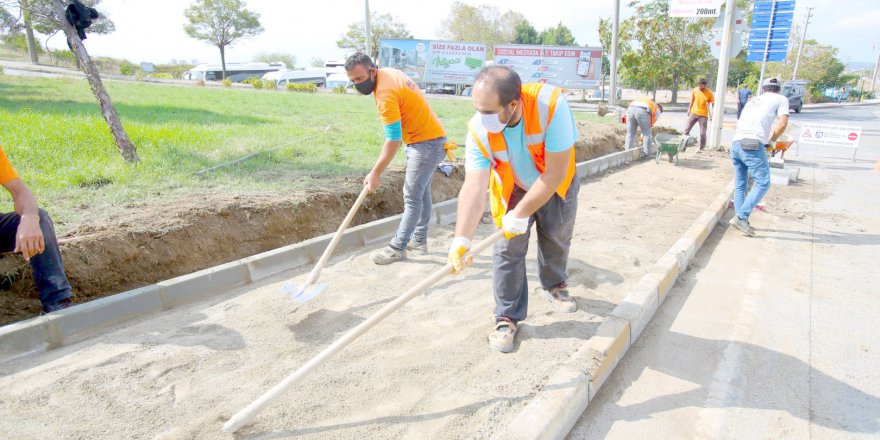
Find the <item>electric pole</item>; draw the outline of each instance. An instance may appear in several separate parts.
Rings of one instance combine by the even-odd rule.
[[[803,33],[800,42],[797,56],[795,65],[793,70],[792,81],[796,80],[799,63],[802,53],[807,32],[807,28],[810,23],[810,19],[812,16],[812,11],[815,7],[808,7],[807,10],[808,10],[805,21]]]
[[[715,102],[713,107],[711,125],[708,131],[708,145],[714,148],[720,148],[723,123],[731,54],[731,49],[734,18],[736,14],[736,0],[727,0],[724,12],[724,18],[720,50],[719,65],[715,91]]]
[[[371,50],[371,30],[369,0],[365,0],[365,55],[372,57]]]
[[[611,77],[610,88],[610,98],[609,103],[613,106],[617,106],[617,78],[618,50],[620,3],[620,0],[615,0],[614,5],[612,29],[612,40],[610,73]]]
[[[878,51],[878,58],[876,64],[875,62],[875,67],[871,82],[871,93],[875,93],[875,91],[876,79],[878,74],[878,70],[880,70],[880,51]]]

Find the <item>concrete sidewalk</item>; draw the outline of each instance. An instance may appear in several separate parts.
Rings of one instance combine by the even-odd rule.
[[[880,197],[876,191],[880,175],[872,169],[878,153],[853,165],[845,158],[822,156],[807,148],[788,164],[802,166],[800,185],[772,188],[766,199],[768,210],[751,218],[759,236],[749,239],[733,228],[717,229],[640,339],[633,347],[568,436],[573,439],[692,438],[734,439],[755,438],[828,439],[877,438],[880,432],[880,338],[873,323],[880,311],[876,258],[880,253]]]

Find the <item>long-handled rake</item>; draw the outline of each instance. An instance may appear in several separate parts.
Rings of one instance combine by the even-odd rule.
[[[310,373],[323,363],[364,334],[382,320],[433,285],[443,278],[451,274],[452,264],[446,264],[431,274],[426,278],[357,326],[349,331],[339,339],[246,407],[234,415],[223,426],[223,431],[231,433],[236,431],[248,423],[261,411],[289,389],[300,382]],[[475,256],[491,246],[505,235],[500,229],[473,247],[470,252],[470,256]]]
[[[285,282],[281,288],[281,293],[290,294],[293,300],[299,302],[305,302],[315,297],[323,291],[326,285],[322,283],[316,283],[321,271],[365,198],[369,191],[369,187],[365,186],[361,192],[336,232],[328,246],[323,253],[316,265],[309,274],[305,282],[301,287],[296,285],[292,280]]]

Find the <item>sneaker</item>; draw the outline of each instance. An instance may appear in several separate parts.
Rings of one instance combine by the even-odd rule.
[[[378,265],[386,265],[406,259],[406,250],[398,250],[388,245],[382,249],[371,254],[371,260]]]
[[[498,317],[494,328],[492,332],[489,336],[489,344],[491,349],[504,353],[508,353],[513,350],[515,337],[517,330],[516,324],[508,318],[502,317]]]
[[[565,313],[572,313],[577,311],[577,303],[571,298],[567,289],[567,285],[564,283],[549,290],[543,290],[543,295],[549,302],[554,312]]]
[[[745,235],[750,237],[754,237],[755,235],[754,229],[752,228],[747,220],[742,219],[735,215],[729,222],[730,225],[735,227],[741,231]]]
[[[407,251],[414,251],[422,255],[428,254],[428,246],[427,239],[423,240],[419,240],[413,239],[407,245]]]
[[[71,307],[75,305],[71,298],[67,298],[57,303],[52,305],[44,305],[42,312],[43,315]]]

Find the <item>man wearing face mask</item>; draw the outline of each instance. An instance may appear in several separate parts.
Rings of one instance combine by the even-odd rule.
[[[389,68],[378,69],[368,55],[357,53],[347,59],[345,69],[349,78],[359,92],[365,95],[373,94],[384,129],[386,139],[376,163],[364,180],[364,185],[372,191],[379,187],[381,174],[393,159],[402,143],[406,143],[407,164],[404,188],[404,212],[398,229],[388,246],[372,254],[371,259],[375,264],[386,265],[406,258],[407,249],[427,253],[428,226],[432,208],[431,184],[434,172],[446,153],[446,142],[445,131],[418,86],[401,71]]]
[[[505,232],[505,239],[496,244],[493,257],[493,270],[496,324],[489,337],[490,348],[502,352],[512,352],[518,323],[527,317],[528,291],[525,262],[531,225],[535,223],[538,236],[538,270],[544,296],[555,311],[569,313],[577,310],[577,305],[569,295],[566,282],[566,268],[577,208],[579,181],[576,174],[574,144],[578,137],[571,109],[560,89],[544,84],[522,84],[518,75],[508,67],[494,64],[483,69],[476,78],[473,88],[473,102],[477,112],[469,122],[466,149],[466,177],[459,196],[455,236],[450,247],[448,259],[456,275],[470,262],[464,259],[485,207],[487,186],[489,188],[490,204],[495,224]]]

